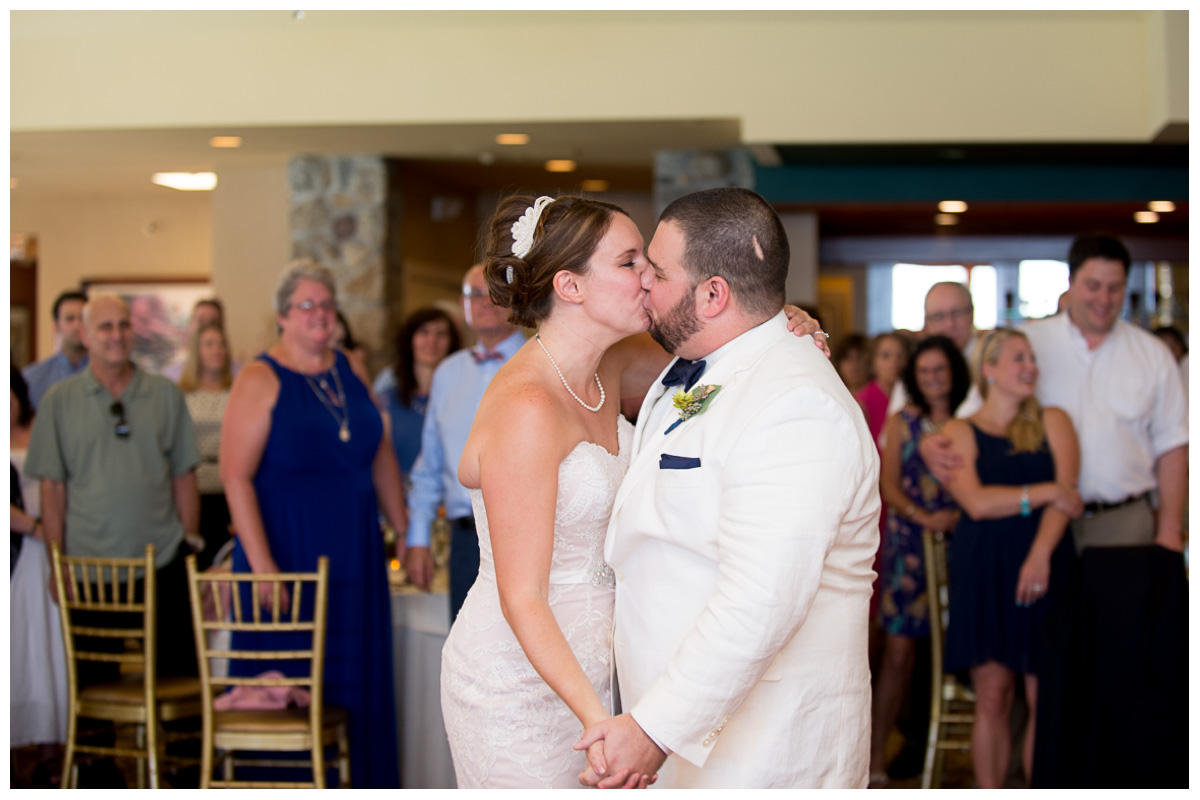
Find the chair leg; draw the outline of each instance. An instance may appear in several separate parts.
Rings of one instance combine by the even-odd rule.
[[[320,732],[319,730],[313,739],[311,751],[313,783],[315,788],[320,789],[326,789],[326,774],[324,758],[324,746]]]
[[[76,788],[73,768],[74,764],[77,718],[72,707],[69,713],[65,747],[62,766],[62,772],[60,780],[60,788]]]
[[[351,788],[348,737],[348,733],[345,725],[340,725],[337,730],[338,744],[338,758],[339,788]]]
[[[213,766],[213,744],[211,731],[207,719],[202,722],[201,745],[201,758],[199,782],[199,789],[210,789]]]
[[[936,757],[942,724],[939,713],[931,714],[922,779],[921,789],[932,789],[933,780],[934,764]]]
[[[135,746],[143,752],[137,759],[137,767],[136,772],[138,790],[147,788],[147,764],[146,737],[146,730],[144,724],[138,724],[135,729]]]
[[[233,750],[227,750],[222,763],[222,768],[223,780],[231,783],[234,779],[234,765],[233,761],[235,753]]]

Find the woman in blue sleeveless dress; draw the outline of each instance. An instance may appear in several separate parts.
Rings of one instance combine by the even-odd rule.
[[[1083,511],[1076,485],[1079,466],[1078,442],[1070,418],[1059,408],[1041,408],[1034,393],[1038,367],[1027,339],[1018,331],[1001,329],[990,334],[980,349],[980,389],[986,403],[972,418],[948,422],[944,431],[965,466],[955,471],[946,485],[964,513],[954,533],[950,575],[950,613],[945,660],[946,671],[969,670],[977,699],[972,737],[972,759],[979,788],[1003,787],[1011,754],[1009,717],[1017,676],[1023,676],[1030,714],[1022,758],[1027,778],[1032,774],[1035,731],[1037,645],[1044,620],[1067,581],[1076,554],[1065,533],[1069,520]]]
[[[234,572],[314,571],[319,556],[328,555],[330,566],[324,688],[326,703],[349,711],[351,782],[357,788],[399,787],[391,647],[391,618],[384,544],[378,522],[380,505],[396,530],[405,530],[403,495],[396,461],[363,377],[355,374],[346,356],[330,347],[334,330],[334,282],[328,269],[299,261],[282,275],[275,298],[280,341],[242,370],[233,386],[222,431],[220,466],[235,529]],[[296,670],[296,663],[232,662],[231,675],[253,675],[269,669]],[[255,634],[234,634],[234,649],[256,649]]]

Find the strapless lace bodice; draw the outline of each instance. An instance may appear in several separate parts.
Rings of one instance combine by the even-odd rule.
[[[578,788],[577,776],[583,767],[584,754],[571,749],[583,728],[572,712],[535,672],[504,618],[499,603],[487,516],[480,490],[471,491],[480,548],[480,572],[450,632],[443,653],[441,681],[443,714],[455,764],[458,787]],[[602,702],[611,706],[611,635],[614,575],[603,559],[604,541],[615,496],[628,467],[633,426],[619,416],[617,455],[589,442],[580,442],[561,463],[558,472],[558,491],[548,600],[556,622]]]
[[[560,464],[550,585],[585,583],[610,589],[614,586],[613,572],[603,559],[604,542],[615,495],[629,464],[629,447],[634,427],[620,416],[618,426],[618,454],[611,454],[603,446],[581,441]],[[489,528],[481,490],[475,489],[470,491],[480,546],[480,575],[494,580],[494,566]]]

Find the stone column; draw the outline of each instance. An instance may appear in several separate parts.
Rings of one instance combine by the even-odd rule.
[[[372,369],[378,369],[376,361],[384,349],[387,329],[386,277],[388,178],[385,160],[379,156],[297,156],[288,163],[287,173],[290,195],[289,232],[292,258],[310,258],[333,271],[337,284],[339,306],[349,321],[353,334],[372,356]]]

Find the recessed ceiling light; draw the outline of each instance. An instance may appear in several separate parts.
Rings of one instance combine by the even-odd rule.
[[[938,211],[945,213],[962,213],[967,211],[968,207],[967,203],[963,201],[951,200],[943,201],[938,204]]]
[[[520,133],[503,133],[496,136],[495,141],[497,145],[525,145],[529,143],[531,138],[528,134]]]
[[[546,161],[544,166],[547,171],[564,173],[576,170],[576,162],[569,159],[559,159],[557,160],[550,160]]]
[[[10,190],[15,190],[18,186],[18,179],[14,177],[10,179]]]
[[[242,137],[234,136],[215,136],[210,139],[210,145],[215,148],[236,148],[241,146],[243,142]]]
[[[153,183],[159,185],[183,191],[210,191],[217,185],[217,177],[215,173],[209,172],[200,172],[198,173],[155,173],[152,178]]]
[[[608,181],[600,179],[589,179],[581,181],[580,186],[580,190],[587,192],[604,192],[608,190],[609,186]]]
[[[1175,204],[1171,201],[1153,201],[1148,204],[1149,211],[1163,213],[1169,213],[1175,211]]]
[[[1153,211],[1139,211],[1134,214],[1135,221],[1139,223],[1155,223],[1159,221],[1159,217],[1157,213]]]
[[[946,226],[958,225],[959,219],[955,214],[945,213],[940,213],[934,216],[934,220],[937,225]]]

